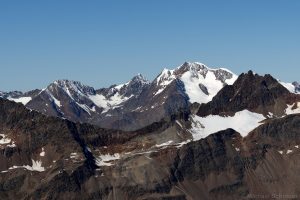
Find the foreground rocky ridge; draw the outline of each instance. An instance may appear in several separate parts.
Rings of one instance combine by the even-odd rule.
[[[162,121],[137,132],[123,132],[97,128],[87,124],[75,124],[69,121],[44,116],[34,111],[29,111],[21,105],[4,100],[0,100],[0,114],[1,134],[12,140],[8,143],[1,145],[1,154],[0,195],[1,199],[62,199],[66,198],[79,199],[200,199],[237,199],[250,198],[256,195],[265,195],[265,197],[278,194],[300,195],[297,186],[300,182],[300,178],[294,172],[300,169],[299,151],[300,139],[300,115],[296,114],[277,119],[271,119],[249,133],[247,137],[241,137],[239,133],[231,129],[212,134],[205,138],[185,144],[158,145],[159,141],[151,142],[151,137],[157,138],[167,136],[166,132],[172,133],[171,128],[177,127],[179,120],[182,126],[189,126],[188,113],[175,116],[169,121]],[[41,162],[41,169],[11,166],[33,166],[33,160]],[[116,157],[107,161],[103,155],[110,155]]]

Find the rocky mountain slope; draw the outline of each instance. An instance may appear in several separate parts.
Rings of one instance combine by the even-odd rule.
[[[194,138],[203,138],[214,132],[220,131],[228,128],[232,128],[239,132],[242,136],[246,136],[252,130],[258,126],[271,119],[283,117],[290,114],[300,113],[300,95],[289,92],[286,88],[270,75],[261,76],[250,71],[240,75],[233,85],[227,85],[216,94],[211,101],[205,104],[199,104],[195,103],[191,107],[193,114],[191,118],[192,124],[192,128],[191,130]]]

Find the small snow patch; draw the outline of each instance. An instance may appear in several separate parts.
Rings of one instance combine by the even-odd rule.
[[[13,141],[12,144],[7,145],[8,147],[12,147],[10,148],[16,147],[16,145]]]
[[[180,143],[175,144],[178,145],[175,147],[180,148],[184,145],[190,142],[191,142],[191,140],[187,140]]]
[[[154,94],[155,97],[157,95],[164,91],[165,88],[161,88],[156,92]]]
[[[270,112],[269,111],[267,116],[270,118],[273,118],[274,116],[274,114]]]
[[[25,105],[30,101],[31,101],[32,98],[30,97],[22,97],[18,98],[9,98],[7,99],[18,103],[23,103],[21,104]]]
[[[292,105],[287,105],[287,107],[286,111],[285,111],[287,115],[300,113],[300,102],[296,103]],[[294,110],[293,108],[296,106],[296,107]]]
[[[60,101],[55,98],[51,92],[47,89],[46,91],[50,98],[50,100],[51,100],[59,107],[61,107],[62,106]]]
[[[41,157],[44,157],[45,155],[44,147],[43,149],[42,147],[42,152],[40,154]]]
[[[176,122],[182,129],[183,127],[179,121],[177,119]]]
[[[2,134],[0,134],[0,137],[1,135],[2,139],[0,139],[0,144],[9,144],[11,141],[11,139],[7,138],[6,135]]]
[[[78,154],[75,152],[70,154],[70,158],[73,159],[78,158]]]
[[[287,153],[285,154],[289,154],[293,152],[292,150],[287,150]]]
[[[102,166],[111,166],[112,164],[111,162],[115,160],[121,159],[120,158],[120,154],[116,153],[114,154],[105,154],[98,156],[100,157],[96,159],[96,163],[99,167]]]
[[[11,169],[24,168],[30,171],[36,171],[41,172],[46,170],[44,169],[46,168],[42,167],[42,162],[40,161],[36,161],[32,159],[32,166],[27,165],[25,166],[26,165],[20,166],[14,166],[9,168],[9,170]]]
[[[91,149],[89,147],[85,147],[85,149],[90,152],[91,152]]]
[[[164,143],[158,145],[154,145],[157,147],[161,147],[171,145],[169,144],[173,143],[173,140],[169,140],[171,141],[168,141]]]

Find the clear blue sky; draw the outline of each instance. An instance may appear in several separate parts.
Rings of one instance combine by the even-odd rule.
[[[113,83],[121,83],[126,81],[136,74],[141,73],[152,80],[164,67],[171,68],[175,67],[186,61],[198,61],[213,67],[226,67],[238,74],[251,69],[259,73],[270,73],[284,81],[300,80],[300,1],[253,0],[243,1],[239,0],[233,1],[225,0],[215,1],[161,0],[95,1],[73,0],[33,1],[27,0],[11,1],[0,1],[0,90],[4,91],[13,90],[27,90],[37,88],[42,88],[54,80],[64,78],[81,81],[97,88],[108,86]]]

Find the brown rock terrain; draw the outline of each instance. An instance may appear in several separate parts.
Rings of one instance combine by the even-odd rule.
[[[278,119],[270,119],[243,138],[236,131],[229,129],[212,134],[206,138],[183,145],[178,144],[163,146],[156,145],[171,138],[175,140],[177,134],[178,142],[191,138],[187,132],[181,132],[175,121],[179,120],[183,125],[188,124],[188,114],[180,114],[168,120],[163,120],[138,131],[128,132],[103,129],[86,124],[76,124],[69,121],[46,116],[30,110],[19,104],[0,99],[0,114],[1,134],[10,139],[9,143],[1,144],[0,165],[0,199],[7,199],[247,199],[257,197],[265,197],[270,200],[273,195],[292,195],[297,199],[300,194],[299,188],[300,178],[296,173],[300,168],[299,150],[300,140],[300,115],[291,115]],[[119,154],[120,158],[103,164],[99,164],[99,156]],[[42,171],[23,168],[10,168],[14,166],[33,166],[32,160],[41,161]]]

